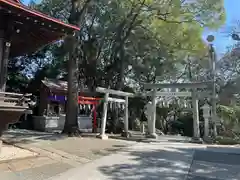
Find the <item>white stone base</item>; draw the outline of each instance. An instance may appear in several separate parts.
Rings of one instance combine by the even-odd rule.
[[[97,137],[103,140],[107,140],[108,138],[109,137],[105,134],[101,134],[98,136]]]
[[[214,141],[211,137],[207,136],[208,137],[204,136],[203,139],[205,143],[210,143],[210,144],[214,142]]]
[[[203,140],[201,138],[193,137],[190,142],[192,143],[203,144]]]
[[[129,132],[124,132],[120,135],[123,137],[124,137],[128,138],[132,136],[133,135]]]
[[[155,133],[150,133],[152,134],[147,134],[146,136],[147,138],[156,139],[158,138],[158,135]]]

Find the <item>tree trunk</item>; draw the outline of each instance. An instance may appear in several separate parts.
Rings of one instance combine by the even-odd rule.
[[[67,101],[67,106],[66,111],[67,111],[65,123],[63,132],[64,134],[68,134],[70,136],[78,136],[80,135],[80,131],[79,131],[77,114],[78,110],[78,100],[77,102],[78,94],[77,88],[76,73],[76,59],[74,55],[73,56],[74,52],[76,41],[75,37],[69,37],[68,41],[67,39],[66,42],[66,46],[70,47],[68,56],[67,69],[68,74],[67,79],[68,84]]]
[[[67,51],[68,53],[69,51],[68,58],[67,68],[68,76],[67,80],[68,82],[67,103],[67,110],[65,123],[64,128],[62,133],[68,134],[70,136],[78,136],[80,135],[80,131],[78,125],[78,103],[77,98],[78,98],[77,71],[77,67],[76,63],[77,59],[81,62],[82,62],[79,49],[77,49],[79,41],[78,43],[77,36],[81,34],[79,32],[75,32],[75,36],[73,36],[69,35],[65,40],[64,44]],[[74,24],[80,27],[82,26],[86,12],[92,0],[87,0],[83,2],[79,0],[71,0],[72,6],[70,13],[69,20],[68,18],[69,23]]]

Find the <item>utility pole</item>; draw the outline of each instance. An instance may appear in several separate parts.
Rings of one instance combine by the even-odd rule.
[[[212,115],[213,129],[214,137],[218,136],[217,135],[217,127],[216,123],[217,119],[217,115],[216,108],[217,110],[216,97],[216,55],[212,42],[214,41],[214,37],[213,35],[209,35],[207,38],[207,40],[209,43],[210,62],[212,67],[211,68],[211,72],[212,88]]]

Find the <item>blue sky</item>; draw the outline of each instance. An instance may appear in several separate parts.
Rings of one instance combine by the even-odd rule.
[[[229,36],[229,35],[231,31],[231,27],[235,24],[237,20],[240,20],[240,0],[224,0],[224,4],[226,11],[226,23],[222,27],[217,30],[213,31],[210,31],[206,30],[203,35],[203,39],[206,39],[206,36],[210,34],[214,35],[215,37],[214,45],[219,56],[221,56],[226,52],[227,48],[235,43]],[[25,4],[26,3],[27,4],[30,0],[23,0]],[[36,1],[40,1],[42,0],[38,0]]]
[[[226,12],[226,20],[225,25],[224,25],[220,28],[217,30],[212,32],[210,31],[205,31],[203,35],[204,40],[208,34],[211,34],[215,36],[215,40],[214,44],[217,52],[219,56],[221,56],[226,52],[227,48],[237,42],[233,41],[229,35],[231,32],[232,28],[237,21],[240,20],[240,0],[224,0],[224,4]]]

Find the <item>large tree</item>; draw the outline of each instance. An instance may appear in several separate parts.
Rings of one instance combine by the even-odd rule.
[[[65,38],[63,45],[59,54],[68,62],[66,71],[68,75],[68,100],[67,117],[64,132],[71,133],[77,131],[77,91],[85,85],[90,87],[98,85],[119,89],[123,88],[125,84],[138,85],[142,82],[152,82],[156,81],[156,76],[160,76],[162,80],[172,79],[179,75],[184,68],[184,64],[187,56],[189,56],[199,59],[206,54],[206,47],[201,38],[202,32],[204,28],[218,28],[224,21],[225,16],[222,0],[205,1],[201,0],[188,1],[170,0],[116,0],[112,1],[108,0],[97,1],[93,0],[73,0],[69,1],[53,0],[44,0],[38,5],[32,4],[32,7],[58,18],[81,27],[81,31],[75,33],[75,36],[69,36]]]

